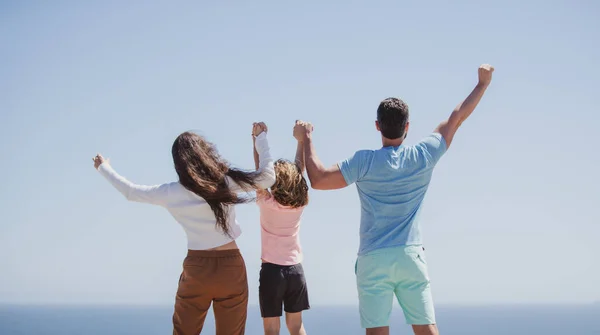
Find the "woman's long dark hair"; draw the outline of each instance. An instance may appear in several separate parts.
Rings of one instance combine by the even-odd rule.
[[[179,182],[188,190],[203,198],[210,206],[216,218],[216,224],[226,235],[231,237],[228,219],[229,206],[249,202],[252,198],[241,198],[229,189],[226,179],[227,175],[245,190],[252,191],[256,186],[255,180],[258,176],[258,172],[248,172],[230,168],[227,162],[221,158],[213,144],[205,140],[202,136],[189,132],[184,132],[173,142],[172,153],[175,169],[179,177]]]

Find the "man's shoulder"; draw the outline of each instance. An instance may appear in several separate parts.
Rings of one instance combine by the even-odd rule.
[[[375,150],[367,149],[363,149],[353,152],[355,153],[343,162],[351,162],[349,161],[357,162],[371,159],[374,156]]]
[[[414,145],[414,147],[425,150],[436,150],[440,149],[445,151],[447,146],[445,139],[441,133],[437,132],[433,132],[421,139],[418,143]]]
[[[355,153],[355,155],[363,156],[364,157],[368,157],[373,155],[376,151],[377,150],[369,149],[360,149],[362,150],[357,150]]]

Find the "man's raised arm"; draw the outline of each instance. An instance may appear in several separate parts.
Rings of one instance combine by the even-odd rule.
[[[347,184],[338,166],[338,164],[326,169],[316,154],[312,141],[312,134],[313,126],[309,123],[297,121],[294,130],[294,137],[301,139],[304,147],[304,156],[307,173],[312,189],[326,190],[339,189],[347,186]]]
[[[435,132],[440,133],[443,137],[446,143],[446,147],[449,147],[457,130],[461,125],[472,113],[480,101],[491,81],[494,69],[491,65],[485,64],[480,66],[478,72],[479,82],[467,98],[456,107],[448,119],[444,121],[436,128]]]

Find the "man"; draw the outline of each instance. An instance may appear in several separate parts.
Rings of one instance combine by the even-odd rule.
[[[428,136],[414,146],[403,145],[409,128],[408,106],[401,99],[389,98],[382,101],[377,111],[376,129],[381,133],[383,148],[376,150],[359,150],[350,158],[330,168],[325,168],[317,156],[312,143],[312,125],[298,120],[293,131],[303,137],[307,173],[313,189],[327,190],[338,189],[356,183],[361,203],[360,246],[355,269],[358,289],[361,323],[367,335],[389,335],[389,320],[394,294],[402,308],[407,322],[417,335],[438,335],[428,273],[419,227],[419,214],[435,165],[451,144],[456,131],[475,109],[491,81],[494,68],[486,64],[478,68],[479,81],[469,96],[455,108],[448,119],[444,121]]]

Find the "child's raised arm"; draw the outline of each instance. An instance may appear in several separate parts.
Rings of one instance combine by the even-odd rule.
[[[297,149],[295,159],[295,163],[297,164],[300,169],[302,174],[305,172],[305,162],[304,143],[303,138],[300,133],[297,133],[295,129],[294,132],[294,136],[297,140]],[[296,120],[296,125],[301,124],[305,123],[304,122],[300,120]]]
[[[305,171],[305,161],[304,146],[303,141],[298,141],[297,145],[297,149],[295,159],[296,164],[297,164],[300,169],[302,175]]]

